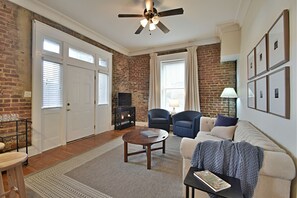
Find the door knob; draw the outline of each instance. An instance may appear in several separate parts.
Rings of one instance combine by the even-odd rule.
[[[69,111],[70,111],[70,107],[69,109],[70,103],[67,103],[67,107],[66,110]]]

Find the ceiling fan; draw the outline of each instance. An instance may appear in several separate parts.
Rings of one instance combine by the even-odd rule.
[[[156,26],[161,29],[164,33],[168,33],[170,31],[169,30],[160,20],[161,17],[171,16],[174,15],[178,15],[183,14],[184,11],[183,8],[180,8],[168,10],[160,12],[159,13],[155,7],[154,8],[154,4],[153,0],[145,0],[145,3],[146,7],[144,10],[143,14],[119,14],[118,16],[119,18],[130,17],[128,18],[135,17],[143,17],[145,18],[140,21],[141,26],[140,24],[139,28],[136,30],[135,34],[140,34],[140,33],[148,23],[149,25],[149,30],[151,31],[157,28],[156,27]]]

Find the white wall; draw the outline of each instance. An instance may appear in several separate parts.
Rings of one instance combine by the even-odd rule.
[[[297,120],[296,113],[296,95],[297,91],[296,80],[296,66],[297,68],[296,56],[296,0],[252,0],[246,16],[242,24],[241,35],[241,47],[240,58],[238,64],[238,91],[240,97],[238,101],[238,115],[240,119],[248,120],[251,122],[279,144],[289,151],[293,156],[297,157],[297,133],[296,124]],[[291,110],[290,119],[285,119],[271,114],[258,111],[253,109],[247,108],[247,65],[246,67],[248,53],[253,49],[278,18],[284,9],[289,9],[290,37],[290,60],[286,63],[278,68],[279,69],[285,66],[290,66],[291,90],[290,88],[291,98],[290,108]]]

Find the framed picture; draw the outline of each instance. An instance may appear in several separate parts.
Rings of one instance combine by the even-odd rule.
[[[289,67],[284,67],[282,69],[270,74],[268,78],[269,80],[269,113],[283,117],[289,119],[290,117],[290,71]]]
[[[265,76],[256,80],[256,109],[265,112],[267,112],[267,76]]]
[[[256,59],[256,74],[257,76],[262,74],[266,72],[267,72],[267,36],[265,33],[265,35],[257,45],[255,49]]]
[[[255,61],[255,50],[253,49],[249,54],[247,57],[247,67],[248,75],[248,79],[253,79],[251,78],[255,77],[255,66],[256,68]]]
[[[268,33],[268,40],[269,64],[268,63],[269,70],[273,69],[289,61],[289,12],[288,10],[284,10],[283,12],[274,24],[270,29]]]
[[[256,97],[255,88],[255,81],[250,81],[252,82],[248,82],[247,89],[247,100],[248,98],[247,103],[249,108],[251,108],[255,109],[256,105],[256,102],[255,97],[256,99],[255,95]]]

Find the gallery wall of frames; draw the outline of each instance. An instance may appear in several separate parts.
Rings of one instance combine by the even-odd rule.
[[[289,10],[284,10],[271,27],[247,56],[247,71],[248,75],[247,90],[247,103],[249,108],[255,109],[260,111],[270,113],[290,120],[290,66],[283,65],[289,61],[289,48],[290,50],[289,41]]]

